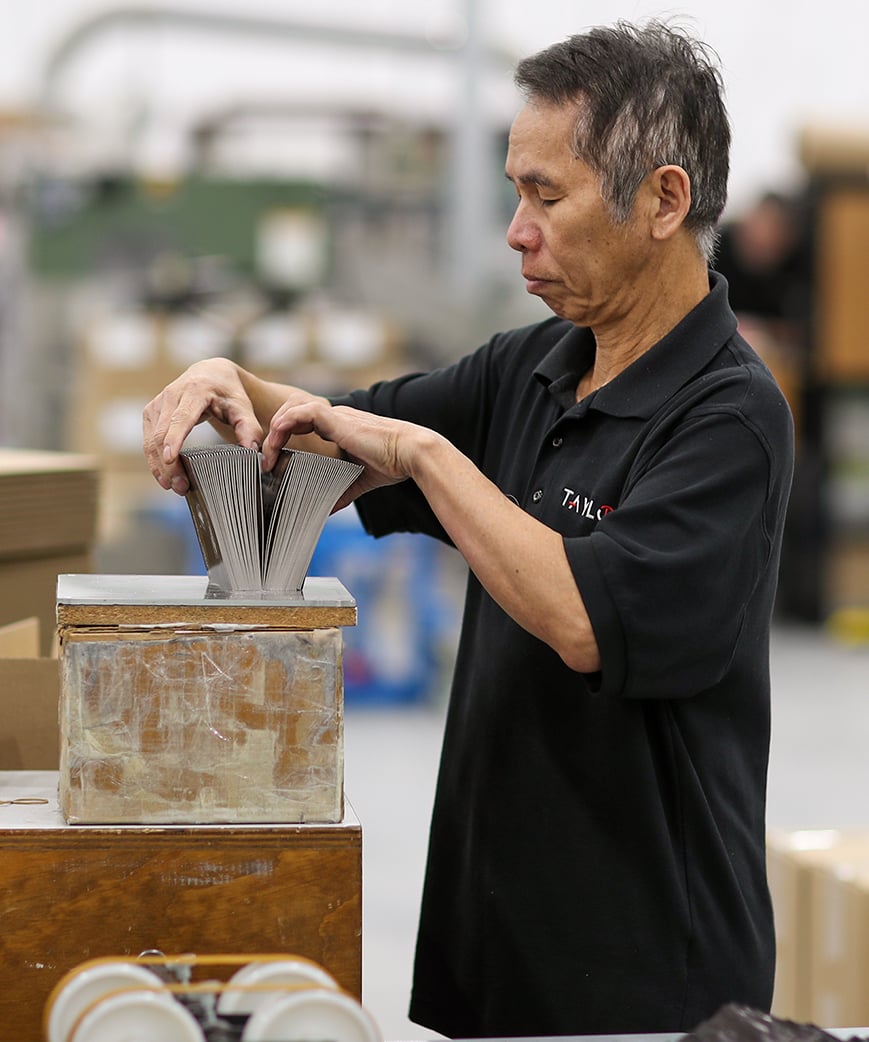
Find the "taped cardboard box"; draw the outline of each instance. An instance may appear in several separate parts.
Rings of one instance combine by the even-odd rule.
[[[819,905],[819,895],[823,889],[827,875],[839,865],[869,856],[869,826],[845,829],[769,829],[767,836],[767,868],[775,919],[777,946],[776,972],[772,1011],[776,1016],[801,1022],[822,1023],[834,1027],[818,1004],[817,952],[823,941],[826,926]]]
[[[307,580],[304,596],[282,599],[207,598],[205,576],[60,576],[57,611],[61,637],[60,800],[67,823],[163,824],[337,822],[343,817],[343,685],[341,625],[355,624],[355,602],[336,580]]]
[[[56,658],[39,658],[40,627],[38,618],[29,618],[0,628],[0,697],[3,703],[0,718],[0,770],[56,770],[59,762],[58,709],[59,687],[59,664]]]

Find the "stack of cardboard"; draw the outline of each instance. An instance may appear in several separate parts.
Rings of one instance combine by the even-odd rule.
[[[49,652],[54,641],[57,574],[78,573],[91,571],[91,556],[97,532],[99,485],[98,465],[92,457],[72,454],[0,448],[0,626],[33,616],[40,621],[42,655]]]

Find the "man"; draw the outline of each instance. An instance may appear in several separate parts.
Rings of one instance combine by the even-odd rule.
[[[766,368],[737,333],[724,281],[707,270],[726,193],[729,130],[718,73],[700,44],[659,23],[640,28],[620,23],[568,39],[519,64],[516,80],[527,99],[512,128],[505,171],[518,197],[507,241],[520,253],[526,286],[559,317],[499,335],[450,367],[379,384],[333,403],[261,380],[222,359],[197,364],[164,390],[145,410],[145,442],[152,471],[164,487],[187,490],[177,451],[194,425],[205,418],[243,444],[261,444],[266,468],[286,441],[361,460],[366,470],[350,493],[369,532],[418,531],[449,540],[464,554],[470,577],[433,816],[411,1004],[411,1018],[444,1034],[463,1037],[674,1031],[688,1030],[729,1000],[766,1008],[770,1000],[774,942],[764,864],[764,805],[769,726],[768,642],[782,527],[792,462],[792,429],[788,408]]]

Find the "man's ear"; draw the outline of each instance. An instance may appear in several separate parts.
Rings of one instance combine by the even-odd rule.
[[[682,225],[688,213],[691,202],[691,188],[689,176],[682,167],[675,165],[666,165],[656,169],[650,176],[650,186],[654,200],[653,207],[652,233],[655,238],[664,239],[671,237]]]

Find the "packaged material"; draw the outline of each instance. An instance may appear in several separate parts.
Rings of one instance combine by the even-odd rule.
[[[203,577],[61,576],[58,583],[58,615],[61,637],[60,802],[67,823],[183,824],[229,822],[272,823],[337,822],[343,817],[343,689],[341,625],[355,621],[355,602],[335,580],[320,580],[333,598],[317,596],[318,582],[309,579],[311,595],[292,601],[231,601],[186,595]],[[152,595],[162,587],[162,601]]]

